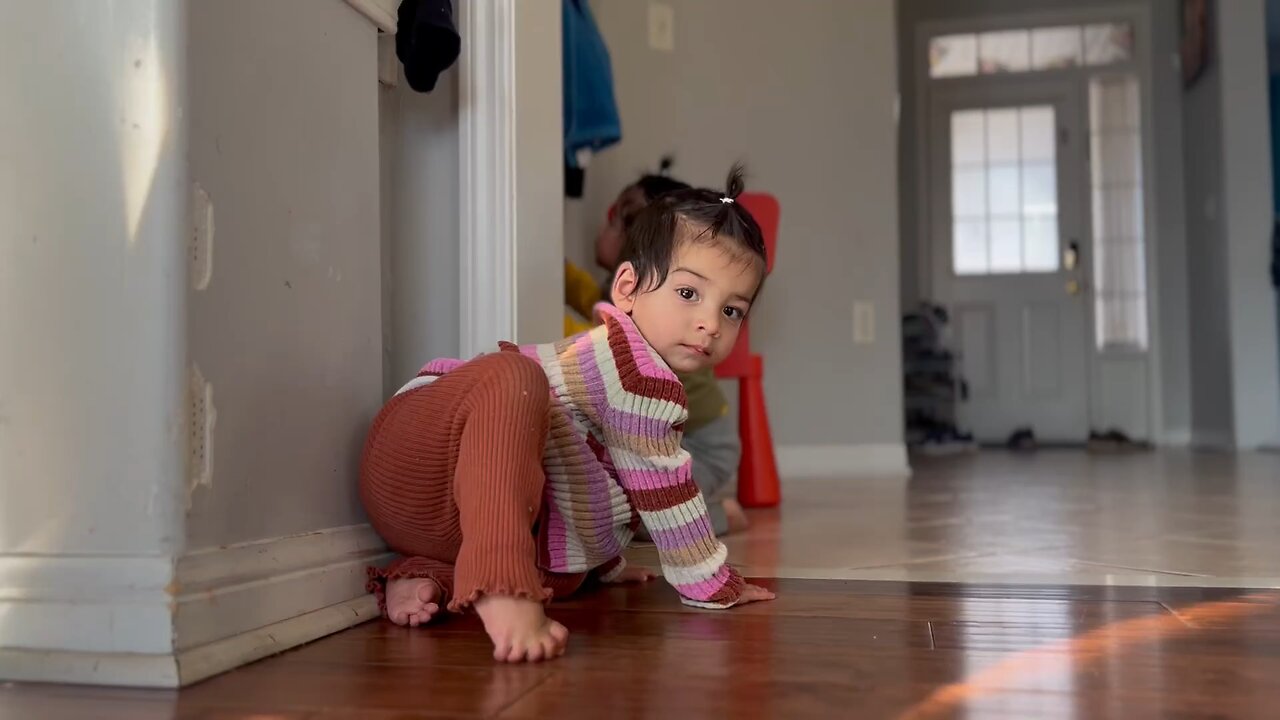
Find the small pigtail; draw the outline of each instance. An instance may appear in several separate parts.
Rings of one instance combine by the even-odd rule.
[[[725,204],[733,203],[741,195],[745,188],[745,171],[742,163],[735,163],[730,170],[726,183],[725,189],[726,193],[721,202],[728,200]]]

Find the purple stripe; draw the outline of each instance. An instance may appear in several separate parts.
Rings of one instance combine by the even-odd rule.
[[[606,404],[608,398],[604,392],[604,381],[598,358],[596,356],[594,345],[590,337],[586,336],[577,344],[577,363],[584,386],[589,389],[589,400],[598,401],[592,409],[596,415],[600,415],[600,406]]]
[[[660,439],[669,435],[672,431],[672,424],[670,420],[648,416],[609,406],[606,410],[603,421],[613,427],[623,429],[631,434],[650,439]]]
[[[650,530],[654,542],[660,551],[674,552],[682,548],[699,545],[708,540],[715,540],[715,536],[711,529],[706,515],[702,515],[689,522],[675,528],[666,529]]]

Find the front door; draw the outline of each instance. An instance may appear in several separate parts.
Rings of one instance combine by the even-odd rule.
[[[959,83],[938,90],[931,98],[932,279],[937,301],[950,311],[960,374],[968,393],[958,405],[958,422],[983,442],[1002,442],[1019,428],[1031,428],[1039,441],[1079,443],[1087,438],[1089,414],[1087,247],[1081,191],[1087,142],[1079,87],[1071,82],[1039,79],[1033,82]]]

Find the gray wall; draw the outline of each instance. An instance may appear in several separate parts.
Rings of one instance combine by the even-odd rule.
[[[382,191],[384,366],[384,395],[390,395],[412,377],[425,362],[437,357],[459,356],[459,174],[457,65],[440,76],[436,88],[428,95],[412,91],[402,77],[397,87],[382,87],[380,100]]]
[[[1215,41],[1211,46],[1212,59],[1197,83],[1185,91],[1182,113],[1185,122],[1186,196],[1190,306],[1193,431],[1196,442],[1218,445],[1231,443],[1234,431],[1231,370],[1229,309],[1228,305],[1226,229],[1222,204],[1222,70]]]
[[[571,241],[578,256],[615,194],[668,151],[676,153],[676,174],[689,182],[721,187],[730,164],[742,159],[749,167],[748,188],[775,193],[783,207],[776,267],[752,320],[753,341],[766,357],[766,387],[775,442],[788,445],[901,443],[901,402],[894,97],[896,93],[894,7],[892,0],[808,0],[788,5],[785,14],[768,0],[675,0],[675,52],[651,51],[647,44],[647,4],[625,0],[596,0],[591,5],[611,53],[625,140],[597,157],[587,171],[587,197],[568,215],[580,218]],[[875,304],[877,343],[855,346],[852,341],[852,307],[856,298]]]
[[[82,0],[58,3],[8,3],[0,29],[0,559],[36,560],[50,556],[162,557],[175,555],[183,544],[178,479],[184,475],[185,311],[186,264],[181,242],[187,225],[186,136],[181,99],[186,80],[182,5],[153,0],[118,5]],[[163,633],[151,646],[134,636],[114,650],[159,652],[167,641],[168,629],[148,628],[137,635]],[[84,628],[81,649],[114,634],[109,628]],[[15,574],[4,579],[19,588],[44,576]],[[59,577],[69,584],[83,579]]]
[[[1277,375],[1276,307],[1268,270],[1273,217],[1269,111],[1264,0],[1240,0],[1216,4],[1216,72],[1204,88],[1203,114],[1217,116],[1198,140],[1217,149],[1221,159],[1216,167],[1218,187],[1206,187],[1204,199],[1189,196],[1188,206],[1194,209],[1199,201],[1221,218],[1194,239],[1195,243],[1219,246],[1202,252],[1213,257],[1214,265],[1203,272],[1196,266],[1192,281],[1205,284],[1211,294],[1220,284],[1224,287],[1229,340],[1223,349],[1227,350],[1233,441],[1237,448],[1252,448],[1280,443],[1280,379]],[[1216,328],[1195,339],[1193,345],[1221,340]],[[1219,398],[1212,403],[1212,421],[1219,421]],[[1221,369],[1215,364],[1214,390],[1221,384]],[[1218,430],[1206,420],[1206,431]],[[1193,165],[1192,174],[1199,174],[1199,165]]]
[[[902,128],[899,159],[902,168],[900,189],[902,304],[909,307],[927,296],[919,277],[927,246],[921,240],[927,208],[919,196],[918,164],[921,152],[915,130],[916,116],[926,109],[919,108],[916,85],[917,63],[917,29],[921,23],[992,17],[1053,17],[1054,13],[1144,7],[1150,13],[1149,55],[1154,128],[1150,146],[1159,149],[1149,160],[1158,211],[1147,241],[1156,245],[1157,263],[1155,270],[1157,305],[1151,309],[1160,337],[1161,386],[1152,390],[1161,394],[1165,438],[1184,439],[1190,432],[1191,405],[1187,270],[1187,231],[1183,205],[1183,134],[1180,79],[1171,58],[1176,53],[1180,20],[1177,0],[1099,0],[1083,5],[1076,0],[900,0],[898,21],[900,82],[902,87]]]
[[[375,28],[343,2],[300,0],[191,2],[189,56],[192,91],[189,104],[191,175],[208,190],[215,207],[214,271],[209,289],[190,297],[190,354],[212,385],[217,419],[212,486],[195,490],[187,523],[191,549],[286,535],[363,521],[354,482],[364,433],[382,398],[377,70]]]

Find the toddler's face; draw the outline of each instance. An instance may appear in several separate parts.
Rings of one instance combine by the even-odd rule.
[[[635,271],[628,262],[619,268],[613,289],[614,304],[620,309],[630,314],[641,333],[674,371],[686,373],[712,367],[726,358],[733,348],[762,277],[758,264],[730,252],[714,243],[684,242],[675,252],[670,271],[664,283],[656,289],[645,291],[637,287]]]

